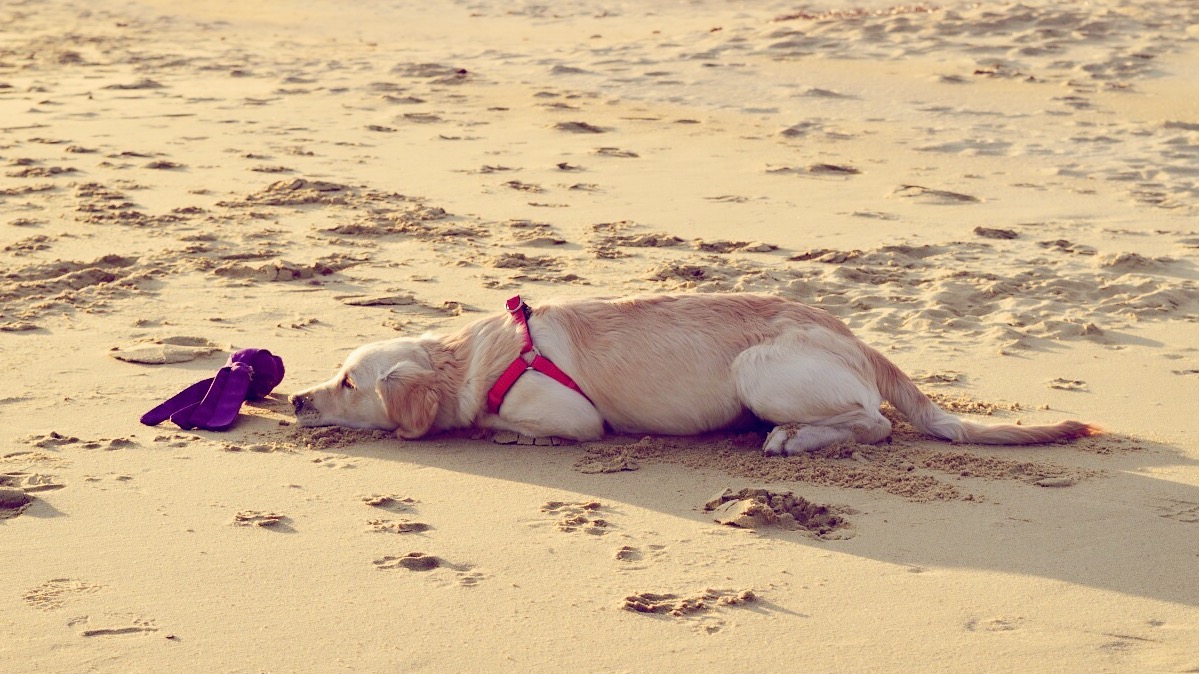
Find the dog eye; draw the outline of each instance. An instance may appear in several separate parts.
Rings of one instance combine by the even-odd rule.
[[[351,380],[348,376],[342,379],[341,386],[342,388],[351,389],[356,388]]]

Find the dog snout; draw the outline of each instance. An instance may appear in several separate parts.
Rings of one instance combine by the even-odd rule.
[[[310,412],[315,410],[311,396],[307,394],[299,394],[291,396],[290,400],[294,408],[295,415],[299,415],[304,412]]]

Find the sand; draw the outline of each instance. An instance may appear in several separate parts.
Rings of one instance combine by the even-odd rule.
[[[1187,0],[927,4],[654,2],[275,3],[30,0],[0,6],[0,363],[9,373],[0,396],[0,667],[7,671],[522,671],[1199,671],[1199,268],[1199,9]],[[405,443],[385,433],[295,427],[286,395],[329,377],[348,351],[363,342],[458,327],[520,293],[525,299],[660,292],[772,292],[826,308],[898,363],[945,408],[985,421],[1039,423],[1074,418],[1101,425],[1106,435],[1048,447],[984,449],[922,438],[898,418],[889,444],[836,446],[801,458],[762,458],[760,432],[684,438],[621,437],[562,447],[465,432]],[[223,433],[140,426],[138,416],[247,347],[267,348],[284,358],[288,375],[270,398],[245,405],[236,426]]]

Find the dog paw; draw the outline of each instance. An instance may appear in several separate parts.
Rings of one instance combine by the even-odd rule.
[[[786,456],[788,451],[787,444],[795,437],[800,427],[794,423],[776,426],[769,432],[763,445],[763,456]]]
[[[852,432],[842,428],[829,426],[815,426],[790,423],[778,425],[770,431],[763,445],[763,455],[768,456],[788,456],[816,450],[837,442],[852,439]]]
[[[536,437],[511,431],[497,431],[491,438],[493,443],[504,445],[553,446],[558,446],[568,444],[574,444],[573,441],[555,436]]]

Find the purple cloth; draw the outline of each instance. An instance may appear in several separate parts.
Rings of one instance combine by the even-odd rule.
[[[183,429],[198,428],[215,431],[225,430],[233,424],[244,401],[262,398],[269,394],[284,378],[283,360],[264,349],[243,349],[234,353],[214,377],[195,383],[145,414],[140,419],[141,423],[154,426],[169,418]]]

